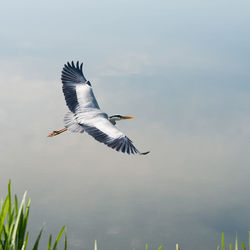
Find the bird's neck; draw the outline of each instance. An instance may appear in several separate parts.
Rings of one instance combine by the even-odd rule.
[[[109,117],[109,121],[114,125],[116,125],[116,123],[115,118],[111,117]]]

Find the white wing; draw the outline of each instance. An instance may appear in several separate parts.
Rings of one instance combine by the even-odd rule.
[[[70,111],[74,113],[76,112],[76,109],[87,108],[94,108],[99,109],[99,106],[93,93],[91,85],[89,81],[87,81],[83,74],[82,69],[82,63],[79,67],[79,62],[76,63],[76,67],[73,61],[71,65],[70,63],[65,64],[62,73],[61,78],[63,85],[63,92],[65,97],[66,103]]]
[[[83,128],[85,132],[92,136],[98,141],[105,144],[110,147],[118,151],[129,154],[146,154],[149,152],[141,153],[139,152],[132,143],[132,142],[128,137],[109,121],[107,115],[98,110],[90,109],[85,109],[85,111],[76,115],[76,118]]]

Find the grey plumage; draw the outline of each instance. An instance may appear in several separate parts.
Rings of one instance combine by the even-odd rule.
[[[84,129],[82,125],[78,123],[74,114],[70,111],[66,113],[64,118],[64,122],[65,126],[70,132],[79,133],[83,133],[84,131]]]
[[[74,62],[73,62],[64,65],[61,78],[63,86],[63,91],[67,105],[70,111],[65,116],[64,122],[67,129],[73,132],[79,132],[81,133],[86,132],[100,142],[118,151],[129,154],[146,154],[149,152],[141,153],[135,148],[130,139],[115,126],[114,127],[115,121],[111,123],[107,114],[101,111],[93,92],[92,87],[89,81],[87,81],[82,71],[83,64],[79,65],[78,61],[75,66]]]

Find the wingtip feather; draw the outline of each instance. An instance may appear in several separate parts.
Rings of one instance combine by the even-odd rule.
[[[139,154],[141,155],[146,155],[151,152],[149,151],[145,152]]]
[[[78,83],[81,82],[85,83],[87,81],[84,76],[83,74],[82,67],[79,67],[79,61],[76,62],[76,66],[75,64],[72,60],[71,64],[69,61],[65,64],[64,63],[64,67],[62,71],[61,78],[62,82],[66,84],[72,82]]]

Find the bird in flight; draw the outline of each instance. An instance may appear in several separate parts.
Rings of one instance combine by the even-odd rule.
[[[48,135],[49,138],[67,131],[83,133],[84,131],[93,137],[98,141],[107,145],[117,151],[129,154],[135,154],[146,155],[150,151],[141,153],[133,144],[131,140],[121,131],[115,126],[117,121],[134,118],[135,117],[116,115],[109,116],[105,113],[101,111],[93,92],[91,84],[85,77],[82,70],[83,62],[80,66],[78,60],[75,66],[73,61],[70,63],[65,64],[63,68],[61,78],[63,86],[62,87],[65,98],[69,111],[65,116],[64,119],[65,128],[53,132]]]

